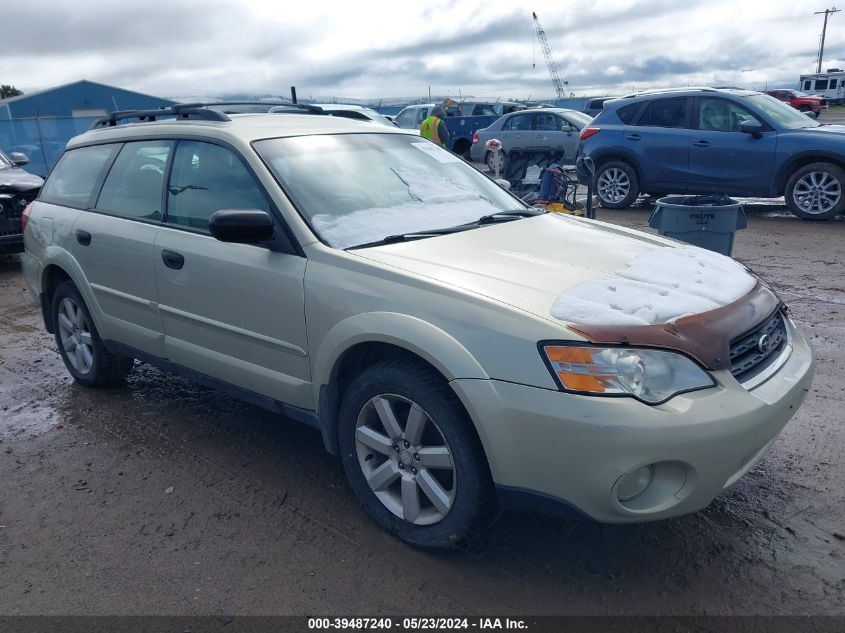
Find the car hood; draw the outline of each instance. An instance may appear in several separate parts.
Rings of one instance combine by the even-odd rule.
[[[362,257],[501,301],[546,319],[553,320],[550,310],[557,297],[575,285],[612,278],[635,258],[647,251],[672,246],[669,242],[611,225],[550,213],[534,217],[486,226],[463,232],[408,242],[348,251]]]
[[[0,170],[0,191],[28,192],[40,188],[45,181],[40,177],[32,174],[20,168],[5,168]]]

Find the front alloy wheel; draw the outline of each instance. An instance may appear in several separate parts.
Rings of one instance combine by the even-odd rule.
[[[790,211],[801,218],[812,220],[820,220],[829,219],[845,210],[845,197],[842,192],[845,184],[845,171],[836,165],[829,163],[813,163],[798,169],[790,178],[786,185],[785,196],[786,202]]]
[[[465,409],[444,377],[421,361],[401,356],[371,365],[359,373],[344,390],[338,416],[338,440],[342,463],[351,486],[364,508],[384,529],[413,545],[432,548],[455,547],[484,527],[498,510],[488,465],[479,439]]]
[[[451,451],[438,426],[418,404],[395,394],[382,394],[369,400],[359,414],[355,436],[357,457],[361,469],[371,489],[382,504],[397,517],[416,525],[429,525],[444,520],[454,502],[456,490],[455,467]]]

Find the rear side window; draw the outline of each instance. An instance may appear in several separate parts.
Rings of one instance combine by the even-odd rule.
[[[633,103],[617,109],[617,115],[622,122],[627,125],[632,124],[641,108],[642,104],[640,103]]]
[[[161,204],[165,170],[172,143],[167,141],[126,142],[115,160],[105,181],[95,208],[125,217],[152,220],[161,220]]]
[[[642,126],[666,127],[671,128],[682,128],[687,127],[687,122],[688,98],[683,97],[681,98],[659,99],[649,102],[637,125]]]
[[[532,129],[532,114],[519,114],[512,116],[506,120],[502,126],[502,130],[523,131]]]
[[[225,209],[258,210],[270,211],[270,204],[257,182],[238,157],[231,151],[223,147],[209,143],[194,141],[180,141],[175,152],[168,190],[167,223],[203,230],[207,230],[209,217],[216,211]]]
[[[112,144],[108,145],[93,146],[70,150],[65,152],[52,172],[43,187],[40,197],[43,201],[55,204],[84,208],[88,208],[91,204],[95,188],[105,167],[109,162],[118,145]]]

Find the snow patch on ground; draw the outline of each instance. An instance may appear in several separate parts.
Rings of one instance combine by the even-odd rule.
[[[557,297],[550,310],[554,318],[572,323],[588,325],[649,325],[669,322],[684,316],[712,310],[732,302],[747,294],[757,283],[741,264],[728,257],[695,247],[660,247],[637,256],[623,269],[615,273],[616,277],[606,280],[585,282],[574,286]]]
[[[475,193],[428,171],[397,168],[393,172],[408,186],[408,192],[412,200],[395,206],[362,209],[342,215],[318,214],[311,218],[312,226],[330,246],[341,249],[376,241],[388,236],[450,227],[474,221],[481,217],[501,210]]]

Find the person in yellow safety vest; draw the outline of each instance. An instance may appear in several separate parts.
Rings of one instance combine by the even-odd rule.
[[[420,135],[424,138],[431,140],[442,147],[447,148],[450,140],[450,135],[443,120],[445,117],[445,112],[442,107],[438,105],[432,108],[427,118],[422,121],[420,128]]]

